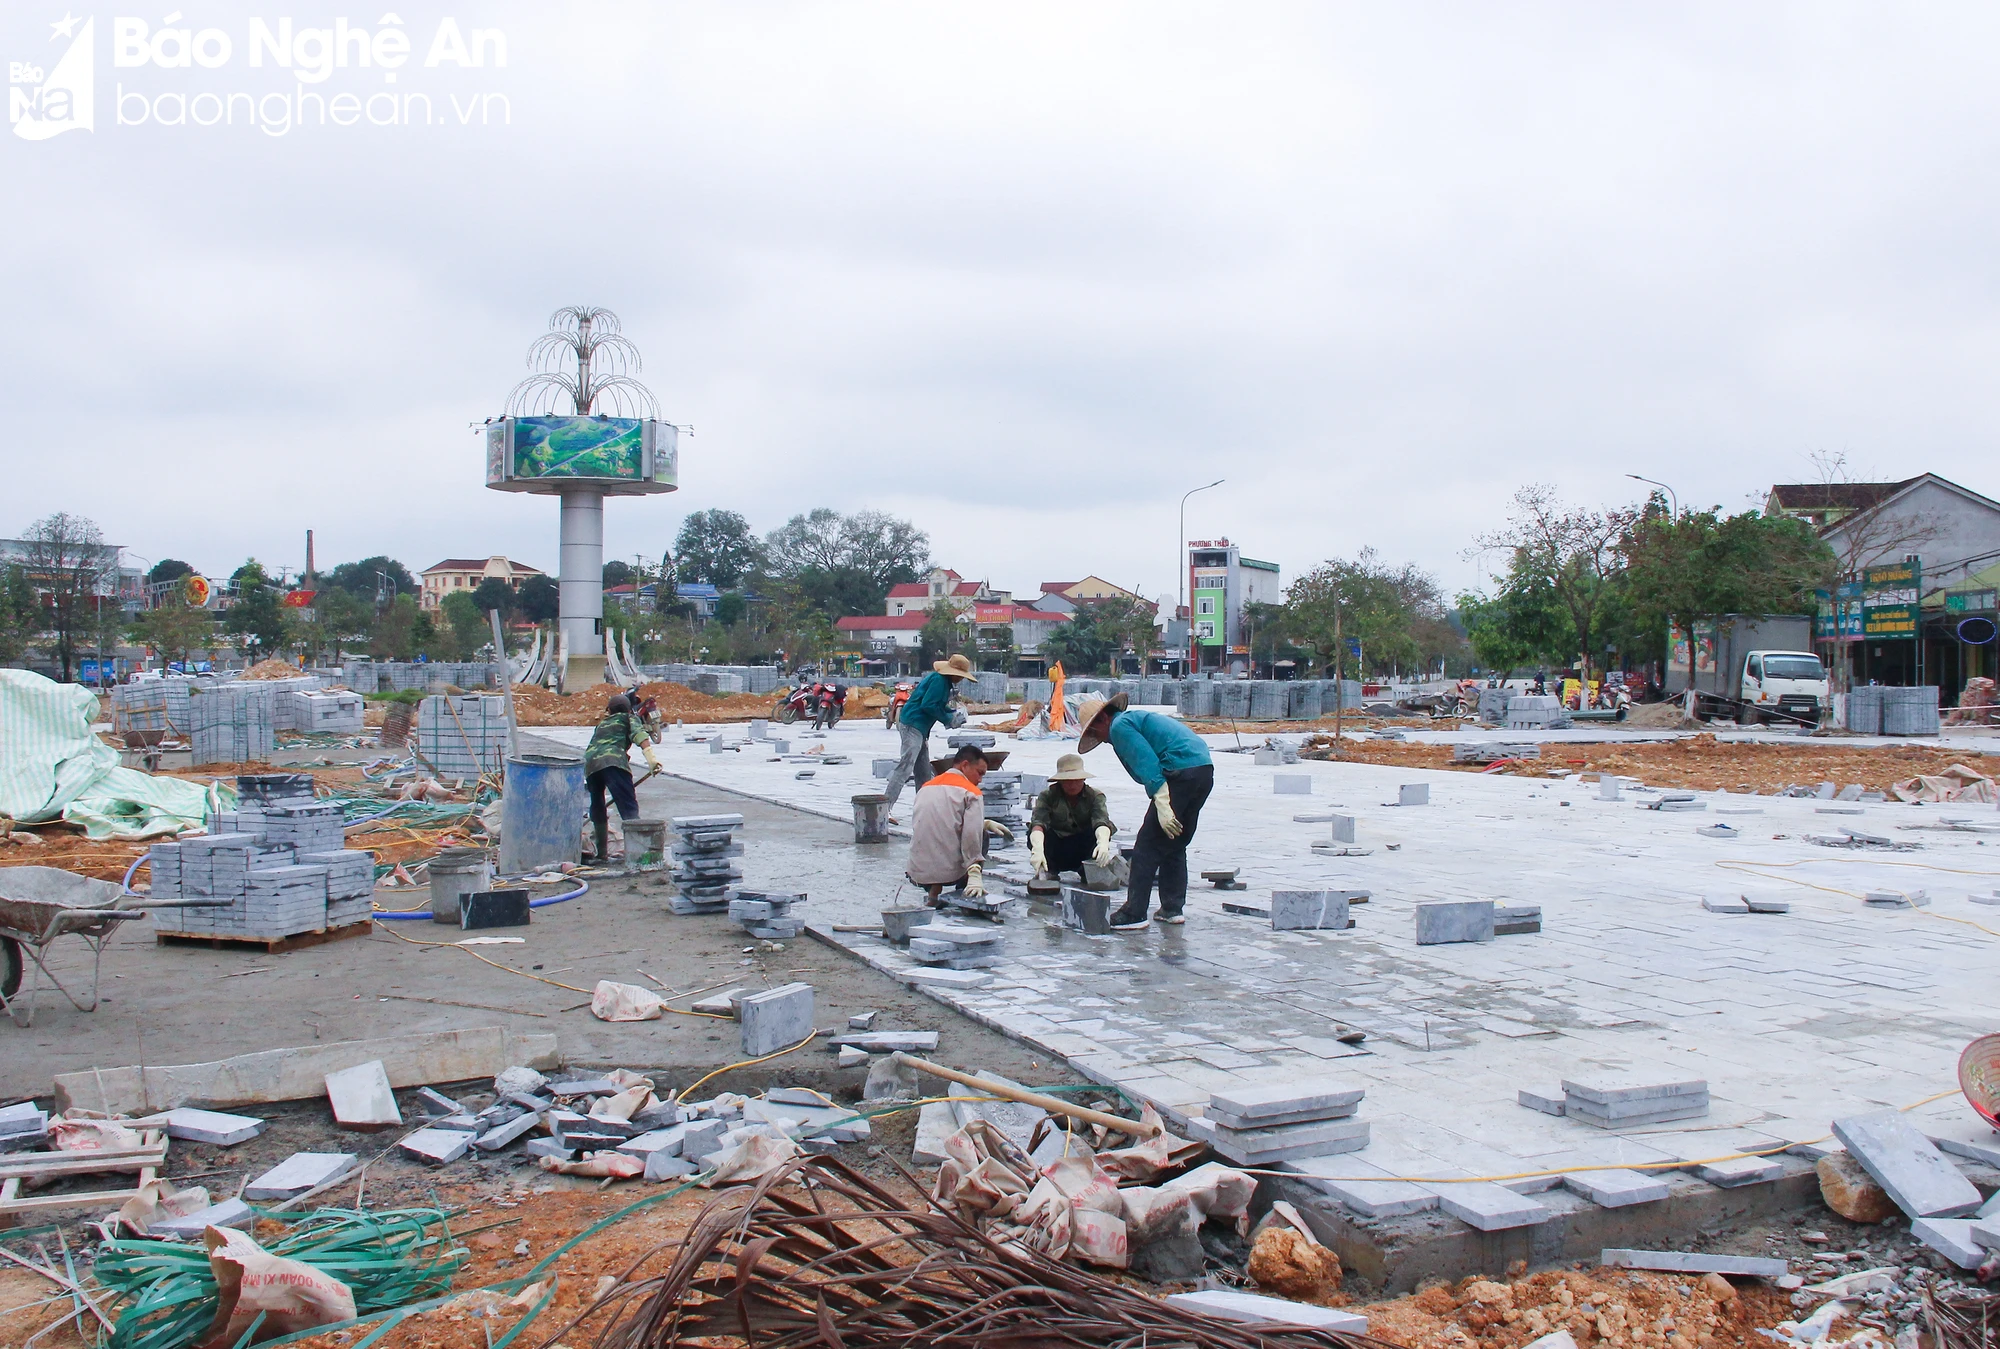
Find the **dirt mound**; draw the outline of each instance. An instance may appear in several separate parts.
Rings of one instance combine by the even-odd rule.
[[[1590,1273],[1550,1271],[1506,1282],[1473,1277],[1452,1286],[1434,1286],[1412,1297],[1366,1306],[1370,1336],[1413,1349],[1510,1349],[1558,1329],[1567,1330],[1580,1347],[1603,1341],[1615,1349],[1711,1349],[1767,1343],[1756,1331],[1794,1316],[1785,1294],[1757,1285],[1724,1291],[1698,1277],[1598,1269]]]
[[[782,694],[748,694],[706,695],[678,683],[659,681],[640,685],[640,694],[658,699],[661,716],[668,722],[680,721],[703,724],[737,721],[769,716],[781,700]],[[560,695],[540,686],[517,684],[514,688],[517,720],[522,727],[555,726],[593,726],[603,717],[608,700],[623,690],[609,684],[600,684],[574,694]]]
[[[238,677],[243,680],[276,680],[300,677],[304,672],[300,669],[284,661],[276,659],[268,659],[252,665]]]
[[[1629,727],[1649,729],[1700,729],[1701,723],[1687,717],[1680,702],[1676,700],[1650,704],[1635,704],[1630,707],[1624,724]]]

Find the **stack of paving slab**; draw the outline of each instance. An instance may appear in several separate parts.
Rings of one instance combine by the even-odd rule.
[[[912,930],[909,946],[911,957],[921,964],[952,970],[974,970],[998,964],[1004,955],[1005,933],[1003,928],[985,925],[975,926],[949,922],[925,924]]]
[[[722,912],[730,906],[734,883],[743,879],[741,864],[735,861],[745,851],[735,835],[745,821],[740,813],[670,818],[669,827],[676,837],[669,851],[670,876],[679,891],[670,902],[672,912],[683,915]]]
[[[1366,1089],[1351,1082],[1321,1077],[1297,1080],[1280,1085],[1245,1085],[1212,1094],[1202,1116],[1188,1119],[1192,1136],[1207,1142],[1219,1156],[1240,1166],[1265,1167],[1277,1162],[1358,1151],[1369,1145],[1369,1124],[1354,1118]]]
[[[189,701],[190,691],[199,681],[187,678],[169,676],[115,686],[112,692],[113,725],[116,731],[166,732],[186,737],[190,730]]]
[[[695,675],[690,686],[697,692],[715,696],[746,692],[745,681],[742,676],[731,673],[707,671]]]
[[[414,746],[420,759],[431,766],[440,778],[468,779],[503,772],[508,736],[504,697],[495,695],[436,695],[424,698],[418,707]]]
[[[1706,1116],[1709,1110],[1709,1093],[1705,1079],[1651,1080],[1629,1076],[1564,1079],[1563,1116],[1604,1130],[1625,1129]]]
[[[740,925],[750,936],[767,940],[780,940],[796,937],[803,929],[803,919],[791,915],[792,906],[805,902],[808,897],[805,892],[788,892],[737,890],[729,900],[727,910],[729,917]]]
[[[1563,719],[1564,711],[1560,699],[1553,695],[1515,695],[1507,701],[1505,716],[1505,728],[1511,730],[1529,730],[1546,728]]]
[[[274,747],[273,708],[275,695],[252,684],[219,684],[192,688],[189,696],[186,731],[194,764],[254,762],[268,760]]]
[[[985,819],[1003,824],[1018,837],[1024,832],[1026,823],[1022,815],[1023,793],[1023,774],[1017,771],[989,771],[980,783]],[[1008,840],[994,836],[989,843],[996,849],[1012,846]]]
[[[1453,746],[1453,762],[1491,763],[1504,759],[1536,759],[1540,757],[1541,751],[1539,744],[1524,742],[1488,742],[1475,744],[1460,744]]]
[[[210,834],[150,845],[149,855],[151,893],[161,898],[204,898],[230,901],[226,906],[154,910],[154,925],[162,933],[272,940],[363,921],[371,911],[374,870],[373,854],[345,849],[341,807],[312,800],[309,774],[263,774],[238,777],[238,809],[210,817]]]
[[[359,734],[364,730],[365,701],[361,695],[347,691],[296,691],[280,691],[275,702],[275,729],[302,733]]]

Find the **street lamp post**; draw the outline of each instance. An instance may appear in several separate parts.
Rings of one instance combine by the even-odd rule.
[[[1184,604],[1184,591],[1187,571],[1185,517],[1186,501],[1194,494],[1220,485],[1227,479],[1219,479],[1206,485],[1192,489],[1185,494],[1180,501],[1176,567],[1177,586],[1176,593],[1176,614],[1172,617],[1179,618]],[[1192,628],[1192,615],[1188,616],[1187,653],[1184,663],[1191,663],[1193,647]]]
[[[1679,512],[1677,495],[1672,487],[1664,483],[1629,472],[1626,477],[1663,489],[1669,494],[1673,516],[1678,518]]]

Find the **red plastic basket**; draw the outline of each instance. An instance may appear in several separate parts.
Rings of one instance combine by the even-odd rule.
[[[2000,1033],[1984,1035],[1970,1043],[1962,1053],[1958,1065],[1959,1084],[1963,1093],[1978,1114],[1996,1128],[2000,1130]]]

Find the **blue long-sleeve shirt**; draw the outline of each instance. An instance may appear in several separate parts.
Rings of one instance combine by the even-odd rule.
[[[927,737],[937,722],[945,720],[949,714],[949,702],[955,689],[954,680],[934,671],[921,678],[898,717],[900,724],[911,727]]]
[[[1212,762],[1207,745],[1178,719],[1147,711],[1125,711],[1112,718],[1108,739],[1127,774],[1142,785],[1151,797],[1165,784],[1165,774],[1207,765]]]

